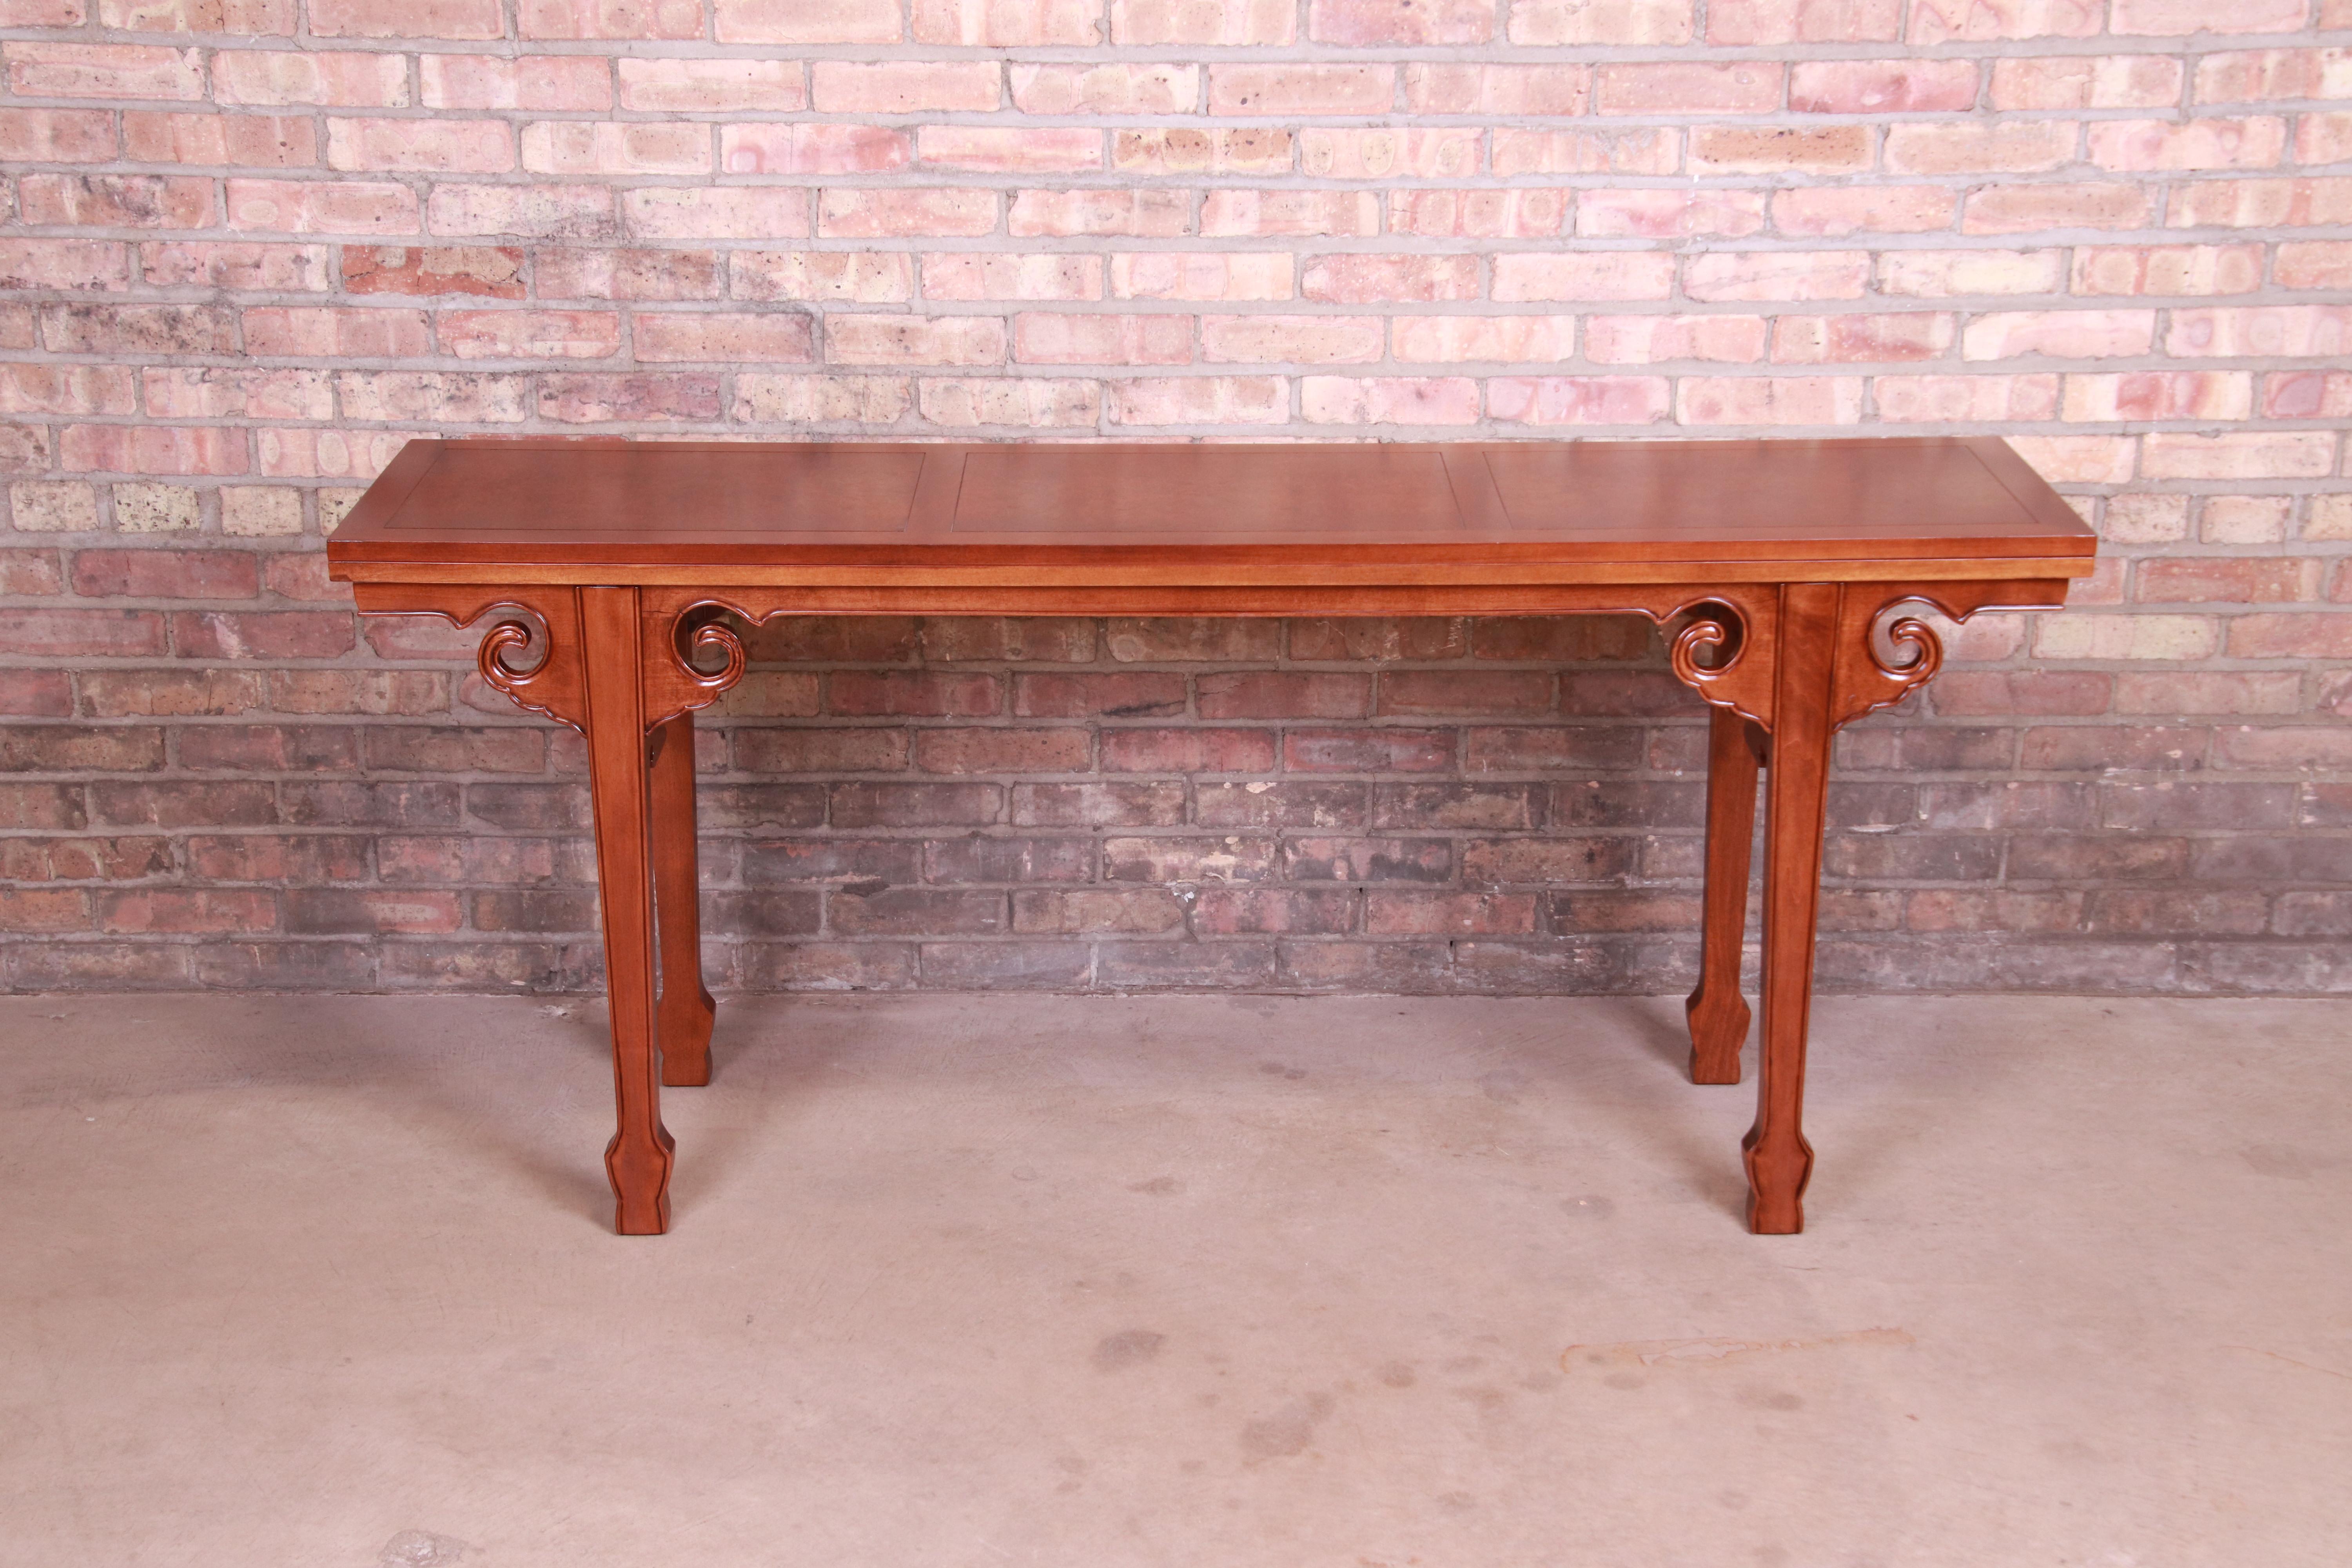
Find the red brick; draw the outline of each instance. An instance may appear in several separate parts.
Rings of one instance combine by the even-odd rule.
[[[1454,764],[1456,736],[1453,731],[1367,728],[1344,730],[1310,729],[1288,731],[1284,737],[1284,769],[1292,773],[1421,773],[1451,771]]]
[[[75,594],[87,597],[253,598],[259,589],[257,557],[242,551],[81,550],[72,556],[72,582]]]
[[[1362,718],[1370,712],[1371,679],[1361,674],[1250,671],[1212,673],[1199,677],[1197,697],[1199,716],[1211,720],[1301,718],[1328,720]]]
[[[244,933],[269,931],[277,929],[277,897],[268,890],[230,889],[155,889],[104,890],[95,896],[95,928],[117,934],[157,932]]]
[[[1276,734],[1271,730],[1189,728],[1176,729],[1108,728],[1102,731],[1100,765],[1105,772],[1200,774],[1270,773],[1276,766]]]

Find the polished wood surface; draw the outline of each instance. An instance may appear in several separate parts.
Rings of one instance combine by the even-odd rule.
[[[1957,619],[1990,608],[2053,608],[2093,566],[2094,537],[2056,494],[1997,439],[1906,438],[1791,442],[1035,446],[415,441],[391,464],[329,542],[331,574],[352,583],[362,612],[490,622],[477,663],[491,687],[587,736],[613,1027],[618,1130],[606,1154],[621,1232],[665,1230],[674,1146],[659,1118],[658,1088],[707,1083],[713,1005],[699,973],[691,719],[744,673],[741,623],[807,615],[1359,615],[1634,613],[1669,628],[1670,668],[1712,708],[1701,979],[1688,1004],[1695,1081],[1736,1083],[1751,1011],[1738,986],[1759,773],[1766,780],[1758,1116],[1743,1144],[1752,1230],[1796,1232],[1813,1160],[1801,1121],[1831,745],[1838,728],[1933,679],[1942,649],[1922,604]]]

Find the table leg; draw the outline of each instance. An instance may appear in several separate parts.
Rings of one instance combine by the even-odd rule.
[[[1801,1132],[1801,1111],[1831,743],[1836,721],[1833,698],[1842,591],[1833,584],[1790,584],[1782,591],[1766,802],[1761,1039],[1758,1118],[1742,1142],[1749,1184],[1748,1224],[1759,1234],[1794,1234],[1802,1229],[1801,1196],[1811,1171],[1812,1152]]]
[[[1727,707],[1711,708],[1700,984],[1686,1000],[1686,1015],[1692,1037],[1691,1077],[1698,1084],[1737,1084],[1741,1078],[1740,1054],[1752,1017],[1740,991],[1740,977],[1761,737],[1753,722]]]
[[[654,729],[650,757],[652,848],[658,934],[660,992],[658,1006],[661,1083],[670,1087],[706,1086],[711,1078],[709,1047],[715,1018],[715,1002],[705,985],[700,960],[693,719],[689,709]]]
[[[616,1230],[626,1235],[659,1234],[667,1229],[674,1142],[660,1121],[655,974],[654,869],[651,847],[651,789],[637,589],[583,586],[578,593],[588,743],[619,1127],[606,1152],[607,1170],[616,1199]]]

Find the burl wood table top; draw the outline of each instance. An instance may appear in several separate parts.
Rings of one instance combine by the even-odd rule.
[[[1001,571],[998,582],[1191,583],[1332,580],[1429,581],[1431,572],[1496,581],[1837,580],[2076,577],[2090,573],[2095,537],[2051,488],[1997,437],[1413,444],[963,444],[588,442],[541,439],[414,441],[331,539],[334,574],[352,581],[692,584],[803,580],[806,569]]]

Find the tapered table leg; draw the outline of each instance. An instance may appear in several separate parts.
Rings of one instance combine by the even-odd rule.
[[[1742,1143],[1750,1192],[1747,1214],[1752,1232],[1791,1235],[1802,1229],[1801,1197],[1811,1173],[1813,1155],[1801,1127],[1831,742],[1834,729],[1833,688],[1841,592],[1834,584],[1791,584],[1782,590],[1766,805],[1761,1038],[1758,1118]]]
[[[624,1235],[660,1234],[668,1226],[667,1189],[675,1147],[659,1117],[650,788],[637,589],[583,586],[578,593],[588,743],[619,1126],[606,1151],[606,1164],[616,1200],[616,1229]]]
[[[1727,707],[1711,709],[1706,806],[1706,834],[1700,984],[1685,1001],[1692,1041],[1691,1077],[1698,1084],[1737,1084],[1740,1078],[1740,1055],[1752,1016],[1739,987],[1761,737],[1751,721]]]
[[[661,1083],[670,1087],[704,1086],[710,1080],[709,1043],[715,1018],[715,1001],[705,986],[700,961],[693,721],[690,709],[655,729],[650,747],[652,853],[657,916],[660,988],[658,1009]]]

